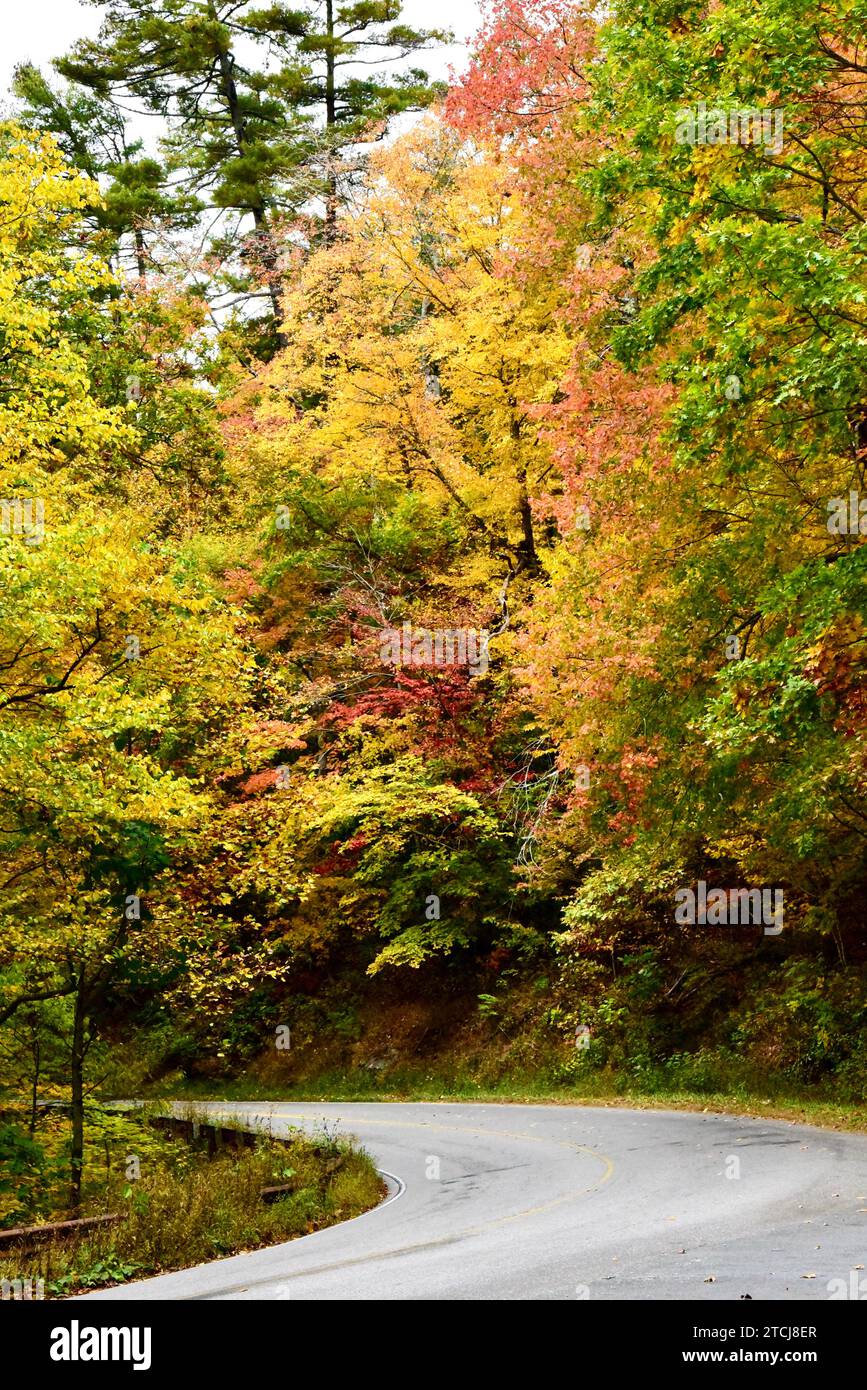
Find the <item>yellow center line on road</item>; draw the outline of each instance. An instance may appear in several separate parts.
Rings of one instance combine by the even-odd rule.
[[[292,1281],[355,1266],[393,1258],[423,1250],[446,1246],[467,1237],[480,1235],[498,1227],[545,1213],[597,1191],[611,1179],[615,1165],[610,1157],[588,1147],[565,1140],[505,1130],[404,1120],[382,1120],[365,1118],[360,1124],[372,1126],[472,1134],[476,1136],[494,1136],[532,1142],[553,1144],[593,1158],[603,1166],[602,1176],[593,1184],[525,1209],[460,1229],[442,1237],[390,1249],[383,1249],[266,1279],[260,1282],[277,1285],[275,1292]],[[272,1111],[266,1115],[251,1108],[245,1112],[240,1110],[221,1112],[225,1117],[291,1120],[298,1119],[307,1121],[332,1118],[319,1113],[280,1112]],[[364,1216],[374,1216],[378,1208],[374,1208]],[[340,1230],[343,1222],[327,1230]],[[392,1204],[386,1201],[381,1209]],[[223,1294],[232,1291],[224,1288]],[[242,1286],[245,1292],[249,1285]]]
[[[401,1120],[365,1119],[359,1122],[364,1125],[433,1131],[464,1133],[482,1136],[504,1137],[532,1142],[557,1145],[591,1157],[603,1165],[603,1174],[594,1184],[571,1192],[550,1201],[513,1214],[491,1220],[456,1233],[451,1239],[466,1235],[476,1234],[493,1227],[545,1212],[597,1190],[610,1180],[615,1169],[614,1161],[608,1156],[586,1146],[571,1141],[524,1133],[485,1128]],[[301,1119],[309,1121],[319,1118],[332,1118],[296,1112],[276,1112],[269,1118],[278,1119]]]
[[[603,1162],[613,1165],[613,1161],[587,1146],[552,1137],[476,1126],[452,1125],[404,1120],[383,1120],[365,1118],[359,1122],[364,1125],[420,1129],[435,1131],[465,1133],[483,1136],[505,1137],[524,1140],[532,1142],[553,1144],[589,1154]],[[318,1118],[342,1120],[341,1116],[334,1117],[322,1115],[305,1114],[297,1112],[281,1112],[268,1117],[278,1119],[300,1119],[309,1121]]]

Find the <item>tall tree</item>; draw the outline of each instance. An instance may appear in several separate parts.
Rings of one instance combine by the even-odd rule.
[[[146,895],[180,842],[207,806],[185,755],[243,699],[248,668],[232,614],[177,537],[165,544],[159,505],[152,506],[161,473],[195,409],[187,393],[170,386],[173,403],[137,430],[138,402],[124,400],[99,360],[127,356],[141,326],[139,304],[80,237],[83,215],[99,198],[91,182],[65,163],[52,137],[2,127],[0,138],[0,338],[5,346],[0,395],[0,797],[4,808],[0,830],[0,1027],[53,1000],[69,1002],[69,1076],[72,1105],[71,1206],[80,1193],[86,1055],[113,1000],[131,975],[159,980],[159,957],[177,956],[178,929],[152,928]],[[161,330],[155,352],[168,354],[171,340]]]
[[[414,67],[401,72],[390,71],[391,65],[436,44],[448,42],[453,36],[446,29],[420,29],[401,22],[402,0],[361,0],[353,4],[339,4],[334,0],[316,0],[304,22],[304,34],[296,49],[305,69],[304,100],[308,106],[324,113],[325,130],[323,171],[326,239],[333,239],[341,200],[338,167],[340,149],[363,142],[392,117],[403,112],[420,110],[446,92],[444,84],[432,83],[426,71]],[[266,23],[283,7],[275,6],[262,14]],[[386,69],[369,73],[358,72],[363,68]]]
[[[132,102],[164,118],[171,127],[165,142],[171,168],[185,173],[188,190],[216,209],[252,219],[253,231],[242,243],[246,268],[269,300],[279,342],[281,310],[279,221],[296,217],[320,192],[325,196],[325,226],[334,231],[339,189],[333,153],[341,141],[357,141],[368,128],[396,112],[427,104],[439,91],[420,70],[381,79],[340,73],[351,65],[380,67],[448,36],[441,31],[417,30],[398,22],[402,5],[395,0],[376,0],[336,9],[332,0],[297,10],[281,3],[262,9],[240,0],[125,0],[112,4],[97,39],[80,41],[56,66],[65,77],[120,104]],[[226,226],[222,225],[215,246],[226,255]],[[109,0],[90,0],[105,7]]]
[[[96,227],[109,237],[106,255],[121,254],[125,238],[131,243],[138,276],[143,279],[147,270],[146,229],[155,225],[172,231],[193,226],[203,205],[179,186],[173,186],[164,162],[143,154],[143,141],[131,136],[125,112],[106,96],[68,82],[64,91],[52,86],[44,74],[32,64],[23,64],[13,73],[13,91],[19,102],[17,118],[23,126],[52,133],[69,162],[101,187],[91,212]]]

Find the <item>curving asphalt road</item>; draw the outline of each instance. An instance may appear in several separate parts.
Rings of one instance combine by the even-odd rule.
[[[867,1296],[867,1267],[867,1138],[785,1123],[710,1114],[562,1106],[430,1104],[329,1104],[284,1102],[212,1105],[210,1110],[280,1131],[288,1127],[319,1129],[324,1122],[360,1139],[389,1179],[390,1199],[364,1216],[295,1241],[88,1295],[98,1299],[390,1300],[707,1299],[827,1300],[832,1292],[863,1280],[861,1296]]]

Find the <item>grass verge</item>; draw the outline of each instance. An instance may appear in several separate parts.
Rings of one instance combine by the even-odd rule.
[[[229,1079],[225,1084],[193,1082],[172,1088],[177,1099],[348,1102],[430,1102],[586,1105],[728,1113],[802,1123],[844,1131],[867,1132],[867,1107],[860,1103],[787,1091],[772,1080],[764,1092],[747,1085],[738,1085],[726,1090],[682,1087],[656,1091],[629,1080],[596,1073],[580,1085],[551,1083],[551,1079],[530,1074],[483,1082],[467,1076],[421,1075],[408,1069],[383,1076],[369,1073],[325,1073],[313,1079],[280,1085],[250,1078]]]
[[[310,1136],[295,1131],[289,1146],[263,1134],[253,1149],[225,1150],[208,1159],[206,1154],[177,1141],[161,1144],[160,1157],[150,1157],[137,1181],[107,1181],[99,1203],[91,1193],[90,1210],[123,1210],[123,1221],[71,1237],[56,1238],[29,1251],[20,1248],[0,1251],[0,1280],[44,1280],[45,1297],[58,1297],[190,1266],[300,1236],[361,1214],[378,1203],[385,1193],[382,1180],[367,1152],[327,1133]],[[288,1185],[293,1190],[267,1205],[260,1196],[262,1188]]]

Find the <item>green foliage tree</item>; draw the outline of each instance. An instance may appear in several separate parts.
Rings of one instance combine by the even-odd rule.
[[[194,548],[165,536],[160,507],[132,468],[166,463],[166,436],[182,432],[174,406],[154,410],[141,434],[135,426],[138,403],[118,395],[109,369],[101,380],[91,364],[124,356],[138,331],[155,317],[125,294],[106,263],[82,247],[76,234],[99,195],[85,175],[68,169],[53,139],[11,128],[0,134],[0,197],[7,212],[0,226],[0,329],[9,359],[0,397],[0,492],[4,498],[0,546],[0,776],[3,805],[3,892],[0,904],[0,1025],[29,1016],[38,1024],[51,1001],[66,1000],[72,1118],[70,1205],[77,1206],[81,1183],[87,1054],[121,998],[147,982],[151,992],[184,965],[162,919],[154,920],[147,897],[184,839],[207,819],[208,795],[200,780],[210,766],[197,755],[245,700],[247,659],[230,610]],[[141,340],[137,362],[148,361]]]
[[[19,103],[17,118],[23,126],[53,134],[68,161],[100,186],[101,192],[90,211],[97,228],[108,236],[106,253],[114,257],[127,239],[130,243],[139,277],[144,278],[147,270],[147,233],[152,226],[172,232],[193,227],[202,205],[178,187],[172,187],[164,163],[143,153],[143,141],[130,138],[125,112],[107,97],[68,82],[64,90],[53,87],[43,73],[32,64],[22,64],[14,72],[12,90]]]
[[[263,9],[233,0],[113,0],[98,39],[81,41],[56,66],[61,73],[102,100],[137,103],[167,121],[166,145],[170,168],[182,173],[189,195],[204,199],[211,208],[253,219],[253,234],[242,238],[246,275],[226,281],[233,292],[268,295],[278,342],[281,319],[281,224],[297,219],[318,194],[325,192],[325,227],[334,231],[339,187],[333,157],[339,145],[360,139],[374,123],[431,101],[438,91],[418,69],[395,77],[341,76],[342,67],[389,63],[448,36],[441,31],[417,30],[399,22],[401,4],[386,0],[336,8],[331,0],[311,9],[275,4]],[[227,260],[237,235],[222,225],[213,243],[214,255]],[[320,108],[324,134],[316,128]]]

